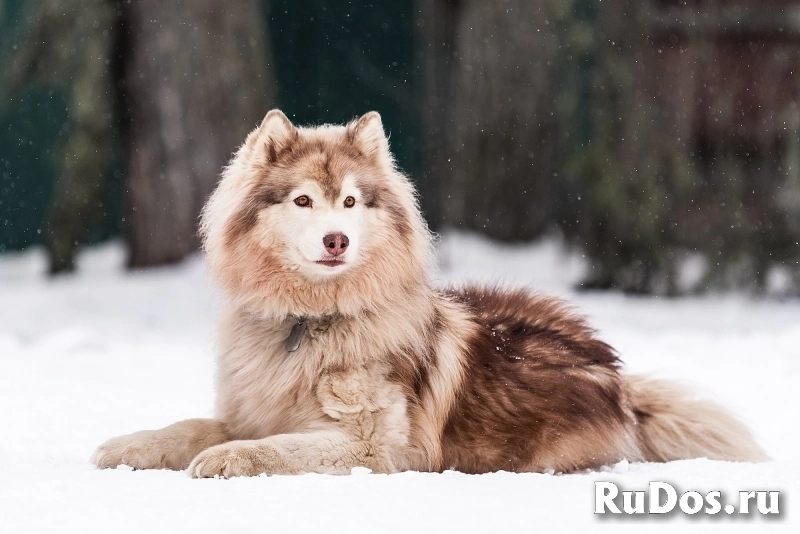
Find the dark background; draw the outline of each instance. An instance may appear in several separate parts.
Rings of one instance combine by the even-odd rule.
[[[270,108],[281,107],[297,124],[342,123],[375,108],[381,113],[400,166],[417,181],[425,214],[435,230],[466,229],[503,241],[527,241],[555,232],[590,259],[591,273],[580,287],[669,295],[733,288],[763,291],[773,270],[785,272],[800,291],[800,117],[797,69],[800,65],[800,2],[769,0],[497,0],[402,0],[398,1],[272,0],[214,1],[0,0],[0,253],[42,242],[48,249],[52,273],[71,271],[78,246],[121,234],[129,246],[131,268],[177,262],[197,248],[196,216],[231,153]],[[704,277],[689,288],[678,284],[680,267],[689,256],[703,258]]]

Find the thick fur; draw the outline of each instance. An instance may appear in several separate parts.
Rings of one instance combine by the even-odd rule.
[[[280,111],[271,111],[238,151],[204,210],[202,228],[210,273],[227,295],[221,317],[216,420],[187,420],[163,429],[114,438],[100,447],[92,458],[100,468],[126,464],[139,468],[187,469],[195,477],[308,473],[349,473],[354,466],[365,466],[377,472],[461,470],[475,474],[500,470],[567,472],[596,467],[623,459],[661,461],[704,456],[720,460],[753,461],[766,458],[745,427],[720,409],[668,383],[622,375],[617,354],[562,302],[525,292],[475,288],[434,290],[429,278],[433,258],[431,236],[421,216],[411,182],[396,170],[378,113],[370,113],[345,126],[295,127]],[[347,234],[350,244],[342,256],[332,257],[321,239],[332,232]],[[287,352],[286,341],[299,318],[308,325],[297,352]]]
[[[767,461],[766,455],[752,438],[748,429],[739,421],[716,403],[699,397],[687,387],[669,381],[630,376],[627,381],[639,423],[639,442],[645,457],[653,461],[667,461],[691,457],[704,457],[716,460],[743,461]]]

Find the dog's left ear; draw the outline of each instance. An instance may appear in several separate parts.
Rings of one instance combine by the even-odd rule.
[[[391,160],[388,141],[384,131],[380,115],[377,112],[373,111],[367,113],[349,126],[349,134],[352,141],[366,157]]]

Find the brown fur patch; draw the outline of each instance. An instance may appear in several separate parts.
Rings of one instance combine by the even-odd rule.
[[[335,200],[340,194],[342,181],[345,175],[351,172],[360,171],[369,163],[356,147],[349,143],[342,140],[332,142],[319,139],[306,139],[301,134],[292,146],[289,156],[279,164],[285,169],[290,170],[299,177],[313,179],[323,190],[326,198],[331,201]]]
[[[283,202],[286,200],[292,188],[290,184],[283,182],[273,182],[266,180],[260,182],[255,186],[229,222],[226,233],[226,242],[229,246],[234,243],[236,239],[246,234],[257,224],[259,212],[266,207]]]
[[[396,234],[398,238],[403,240],[410,245],[408,241],[412,233],[411,223],[412,219],[403,205],[387,185],[365,179],[362,174],[357,181],[357,185],[363,196],[362,200],[367,208],[384,210],[390,218]]]
[[[443,467],[474,473],[501,470],[517,471],[554,469],[558,471],[569,471],[618,460],[620,438],[634,422],[632,415],[624,406],[617,356],[609,346],[593,337],[592,330],[555,300],[531,296],[526,291],[503,292],[495,290],[464,289],[450,292],[449,296],[470,307],[479,325],[476,335],[469,341],[466,378],[442,437]],[[586,446],[569,443],[580,439]],[[586,456],[586,449],[592,450],[592,456]],[[568,454],[571,449],[579,454]]]
[[[406,348],[399,354],[390,355],[387,359],[391,366],[391,371],[388,377],[391,382],[401,385],[413,404],[418,405],[424,390],[428,384],[430,369],[437,365],[436,352],[441,330],[443,326],[441,312],[438,308],[433,307],[424,330],[424,336],[420,343]]]

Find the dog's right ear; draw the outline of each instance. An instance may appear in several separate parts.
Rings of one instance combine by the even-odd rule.
[[[265,117],[256,131],[258,142],[264,143],[267,157],[270,164],[274,164],[281,153],[290,147],[295,140],[298,134],[296,127],[290,121],[283,112],[277,109],[273,109],[267,113]]]

